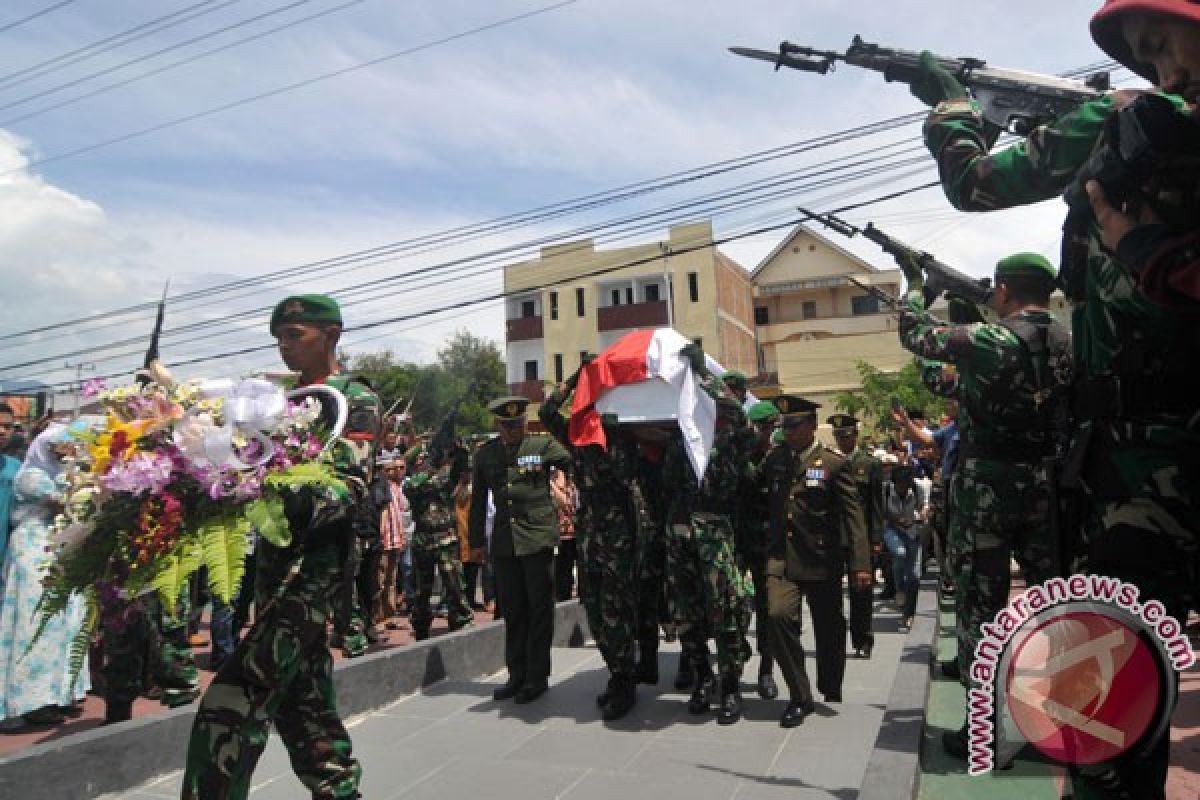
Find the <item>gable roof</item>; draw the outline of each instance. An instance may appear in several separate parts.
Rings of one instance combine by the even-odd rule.
[[[763,270],[769,266],[796,241],[803,236],[807,236],[816,240],[852,262],[862,267],[861,272],[874,273],[881,272],[878,268],[851,252],[842,247],[829,238],[809,227],[804,223],[798,223],[791,231],[754,269],[751,273],[751,279],[757,282]]]

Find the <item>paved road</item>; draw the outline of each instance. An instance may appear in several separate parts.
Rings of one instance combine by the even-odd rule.
[[[856,798],[900,656],[903,635],[896,632],[896,615],[887,608],[877,615],[877,645],[871,661],[848,660],[843,704],[823,706],[799,728],[784,730],[777,725],[785,700],[761,701],[747,685],[746,716],[736,726],[719,727],[711,715],[696,718],[685,711],[686,696],[670,688],[678,657],[677,645],[665,645],[661,655],[662,679],[658,687],[641,687],[636,712],[611,726],[600,720],[594,697],[607,678],[599,654],[591,647],[555,650],[552,688],[542,699],[526,706],[492,702],[490,692],[506,678],[504,671],[476,682],[443,682],[349,723],[356,754],[364,767],[363,795],[370,800],[450,800],[484,793],[491,800],[538,800],[542,798],[648,800],[683,797],[690,800]],[[308,795],[291,773],[283,747],[274,736],[257,771],[253,800],[294,800]],[[179,797],[179,772],[133,791],[113,796],[109,800],[159,800]],[[757,658],[745,670],[748,681],[757,674]]]

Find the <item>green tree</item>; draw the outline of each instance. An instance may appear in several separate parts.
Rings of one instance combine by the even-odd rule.
[[[861,390],[841,393],[835,397],[835,406],[846,413],[854,414],[864,421],[869,429],[877,433],[890,429],[893,425],[891,417],[891,400],[894,396],[909,410],[922,409],[932,421],[941,415],[944,409],[944,400],[930,392],[922,382],[920,368],[915,361],[909,361],[899,372],[887,373],[864,361],[859,361],[856,365],[862,384]]]

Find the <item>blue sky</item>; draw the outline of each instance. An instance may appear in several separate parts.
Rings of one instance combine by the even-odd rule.
[[[734,43],[771,49],[783,38],[841,50],[856,32],[879,43],[952,55],[979,55],[999,65],[1053,73],[1103,59],[1085,30],[1095,0],[1065,2],[764,0],[760,2],[581,0],[533,17],[77,157],[38,165],[37,161],[544,7],[549,0],[364,0],[315,20],[25,121],[14,118],[89,90],[342,4],[346,0],[292,0],[292,8],[219,36],[32,101],[16,101],[290,3],[285,0],[216,0],[196,7],[191,21],[19,85],[5,76],[176,10],[196,6],[196,0],[81,0],[0,35],[0,107],[0,146],[0,222],[1,334],[153,299],[169,277],[173,292],[347,253],[918,110],[905,88],[848,68],[825,77],[781,71],[727,54]],[[982,218],[953,213],[938,192],[926,192],[872,211],[891,230],[980,275],[1021,235],[1020,247],[1054,254],[1062,212],[1056,203]],[[289,290],[325,290],[626,214],[880,144],[920,134],[916,124],[890,135],[480,242],[296,284],[279,284],[205,308],[170,308],[168,327],[267,304]],[[346,338],[351,350],[392,349],[404,357],[427,360],[456,326],[501,338],[501,312],[488,308]],[[498,272],[440,289],[389,291],[354,309],[353,317],[366,322],[499,289]],[[142,332],[150,320],[139,315],[116,327],[0,344],[0,364],[48,356]],[[163,348],[168,361],[265,341],[263,324],[256,319],[213,339]],[[778,204],[715,219],[719,234],[786,218],[797,198],[781,198]],[[750,269],[779,239],[765,235],[725,249]],[[268,353],[196,368],[203,374],[279,366]],[[4,3],[0,25],[50,5],[44,0]],[[858,199],[928,179],[928,171],[853,195]],[[52,381],[67,377],[56,362],[24,371]],[[97,363],[98,373],[125,369],[129,358]],[[816,191],[805,202],[835,202]]]

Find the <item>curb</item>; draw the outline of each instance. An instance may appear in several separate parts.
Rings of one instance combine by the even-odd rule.
[[[921,770],[920,752],[925,724],[925,711],[930,687],[935,638],[938,628],[938,573],[931,570],[931,576],[922,581],[912,627],[906,635],[900,660],[880,726],[858,795],[863,800],[915,800],[919,788]]]
[[[0,759],[0,797],[19,797],[25,800],[87,800],[101,794],[130,790],[164,774],[181,769],[196,707],[195,703],[165,713],[91,730],[41,744]],[[504,669],[504,625],[499,621],[373,654],[339,664],[334,674],[339,711],[344,718],[388,705],[399,698],[443,679],[472,680]],[[556,605],[553,646],[581,646],[587,638],[586,616],[576,599]]]

